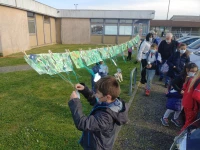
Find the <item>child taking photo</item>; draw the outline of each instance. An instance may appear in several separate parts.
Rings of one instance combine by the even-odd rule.
[[[123,124],[127,123],[128,119],[127,114],[127,109],[124,102],[118,97],[120,93],[120,88],[119,84],[114,77],[110,76],[106,76],[97,81],[95,85],[96,90],[96,94],[89,90],[88,87],[83,84],[76,84],[75,87],[80,93],[84,95],[84,96],[93,107],[88,117],[83,114],[82,105],[79,98],[75,91],[72,92],[69,103],[68,104],[72,114],[73,119],[77,129],[83,131],[82,138],[81,136],[80,142],[81,146],[86,150],[112,150],[114,142],[115,134],[117,126],[123,125]]]

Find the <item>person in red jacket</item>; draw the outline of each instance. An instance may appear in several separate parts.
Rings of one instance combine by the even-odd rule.
[[[200,92],[200,84],[196,85],[195,84],[195,83],[200,81],[198,81],[200,78],[200,71],[195,75],[195,74],[197,70],[192,70],[194,71],[190,73],[192,73],[196,76],[187,80],[183,86],[182,94],[183,93],[182,105],[184,109],[185,115],[185,123],[181,130],[182,131],[187,128],[190,124],[196,120],[199,108],[199,105],[195,99],[194,91],[199,90]],[[196,92],[196,96],[200,97],[197,93]],[[198,94],[200,94],[199,92]]]

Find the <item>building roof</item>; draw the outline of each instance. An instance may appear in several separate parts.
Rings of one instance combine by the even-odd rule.
[[[113,18],[134,19],[154,19],[155,15],[155,11],[153,10],[74,10],[60,9],[59,11],[61,19],[62,18]]]
[[[2,5],[15,8],[33,12],[40,14],[41,14],[58,18],[117,18],[122,19],[120,18],[127,19],[154,19],[155,15],[155,11],[153,10],[80,10],[58,9],[60,10],[57,9],[41,3],[34,0],[0,0],[0,5]]]
[[[185,21],[181,21],[165,20],[151,20],[150,22],[150,26],[153,27],[159,27],[157,26],[166,27],[200,27],[200,22]]]
[[[169,20],[176,21],[187,21],[196,22],[200,22],[200,16],[187,16],[179,15],[176,15],[172,16],[173,17]]]

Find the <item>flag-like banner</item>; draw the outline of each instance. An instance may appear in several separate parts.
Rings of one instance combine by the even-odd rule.
[[[139,42],[140,40],[140,36],[138,35],[131,40],[125,43],[119,45],[101,48],[89,50],[85,50],[75,51],[70,52],[68,51],[64,53],[53,53],[49,50],[49,54],[37,54],[25,55],[25,59],[28,64],[36,71],[40,74],[47,74],[52,75],[57,74],[62,72],[66,72],[73,71],[73,69],[72,60],[76,67],[77,68],[85,68],[89,70],[87,66],[94,64],[106,59],[110,59],[114,62],[113,57],[114,57],[120,54],[123,54],[125,50],[130,47],[136,46]]]

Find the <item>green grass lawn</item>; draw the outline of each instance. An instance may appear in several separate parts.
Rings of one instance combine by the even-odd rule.
[[[75,50],[79,50],[81,47],[84,50],[88,50],[90,48],[95,48],[99,47],[99,48],[104,46],[106,45],[85,45],[87,44],[81,45],[67,45],[58,44],[54,45],[51,45],[38,48],[35,48],[25,52],[28,54],[35,54],[44,53],[48,53],[48,50],[50,50],[55,53],[58,52],[60,53],[65,52],[65,49],[69,49],[71,51]],[[8,66],[12,66],[26,64],[25,60],[23,59],[24,53],[20,52],[20,53],[13,54],[5,57],[0,57],[0,67]]]
[[[0,149],[6,150],[9,149],[32,149],[36,150],[41,149],[49,149],[56,150],[54,149],[78,150],[83,148],[77,143],[82,133],[75,128],[68,105],[69,98],[72,91],[72,87],[58,76],[40,75],[33,70],[29,71],[25,71],[10,73],[4,73],[0,74],[0,84],[1,82],[0,94]],[[122,69],[124,81],[120,85],[122,91],[120,97],[128,102],[130,98],[128,95],[130,75],[131,70],[136,66],[132,61],[124,62],[122,58],[118,56],[117,61],[118,67]],[[38,53],[46,52],[50,49],[54,52],[62,52],[66,45],[55,45],[36,49],[29,53]],[[90,79],[90,74],[84,69],[74,69],[79,76],[79,81],[91,86]],[[81,99],[85,115],[89,114],[91,107],[82,96]],[[112,75],[116,72],[117,67],[114,66],[110,60],[105,60],[109,68],[109,74]],[[71,47],[76,48],[80,47],[84,48],[82,45],[69,45],[67,48]],[[6,62],[10,65],[14,62],[13,58]],[[88,44],[85,48],[92,47]],[[17,54],[14,56],[22,56],[21,54]],[[71,73],[72,81],[75,81]],[[21,65],[22,60],[17,62]],[[8,58],[2,58],[6,60]],[[1,59],[1,65],[3,64]]]

